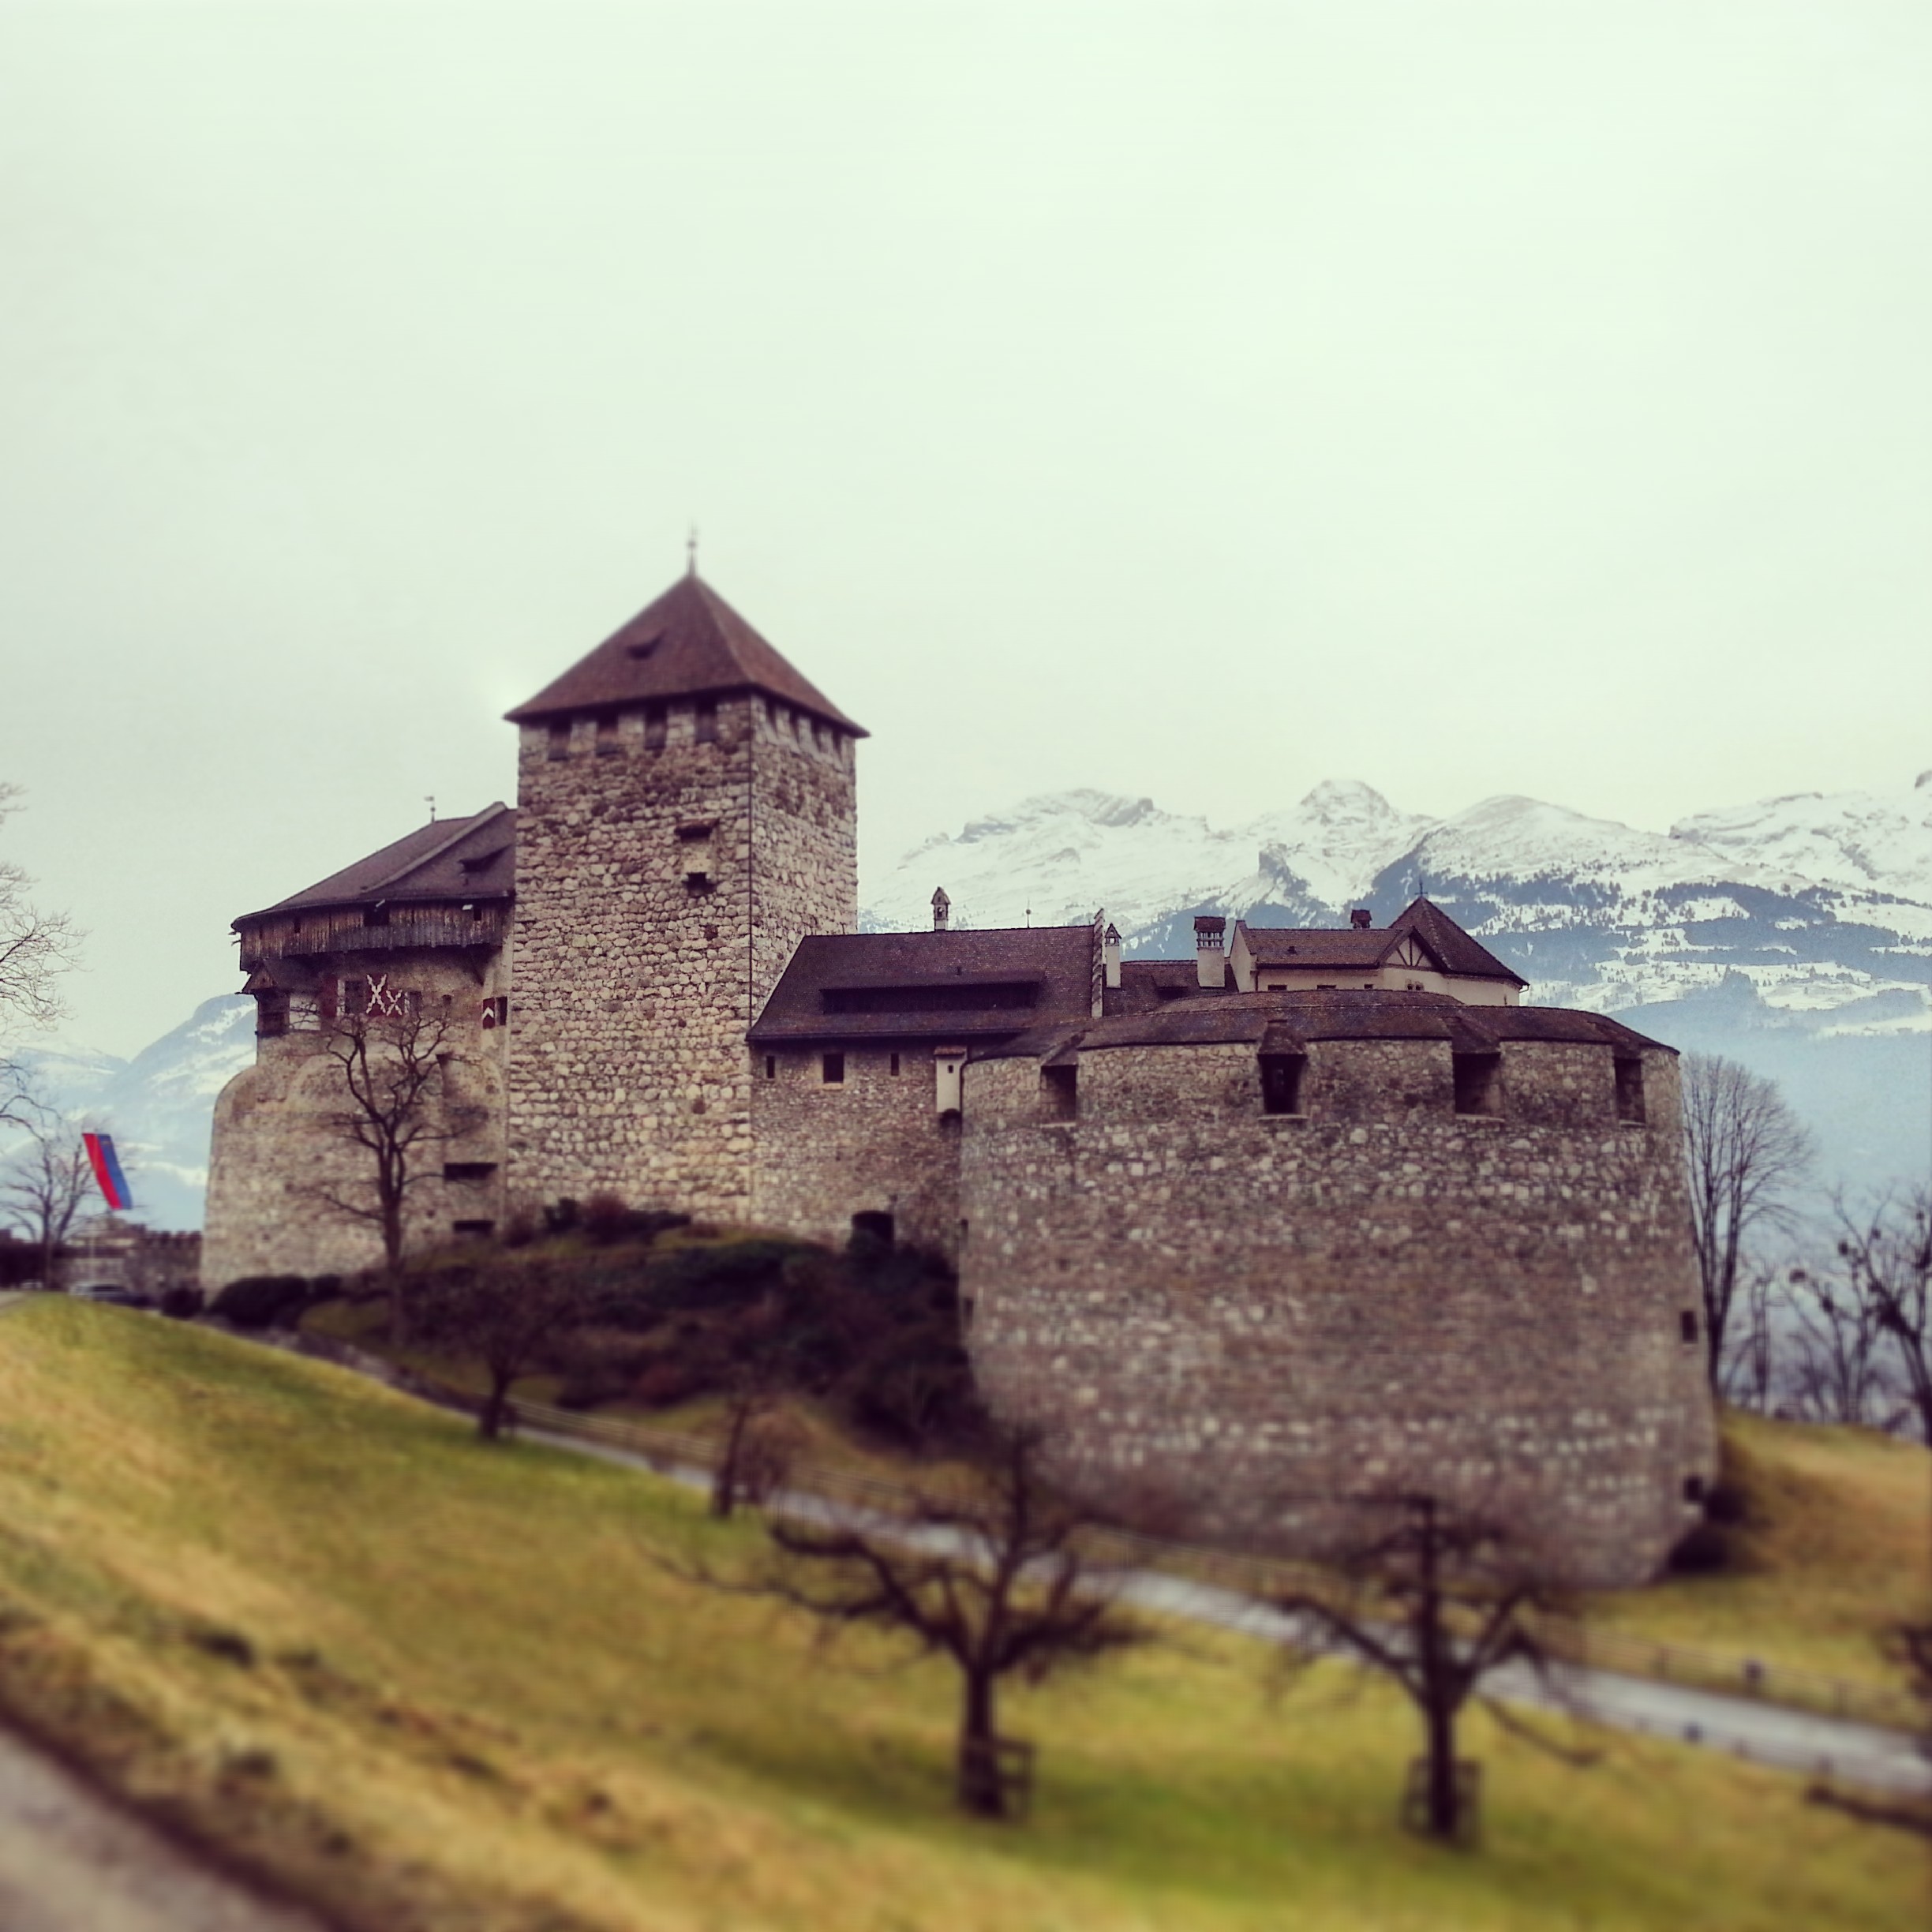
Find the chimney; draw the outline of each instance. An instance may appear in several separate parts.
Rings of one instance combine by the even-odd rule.
[[[1105,986],[1109,989],[1118,990],[1121,985],[1121,937],[1114,926],[1110,922],[1105,930],[1103,940],[1103,953]]]
[[[1351,912],[1351,923],[1354,929],[1360,930],[1369,930],[1372,925],[1372,911],[1368,908],[1355,908]]]
[[[1202,989],[1219,990],[1224,987],[1226,978],[1223,946],[1226,921],[1222,915],[1196,915],[1194,923],[1196,943],[1198,983]]]
[[[935,889],[932,899],[933,930],[936,932],[949,930],[950,901],[943,888]]]

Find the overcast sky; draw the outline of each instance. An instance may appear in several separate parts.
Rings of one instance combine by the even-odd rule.
[[[5,844],[92,933],[67,1037],[128,1053],[236,982],[227,925],[411,827],[513,793],[512,732],[499,721],[675,576],[695,518],[706,576],[874,736],[860,754],[867,862],[1033,792],[1092,784],[1234,822],[1290,803],[1324,776],[1365,778],[1406,808],[1445,813],[1512,791],[1659,829],[1686,811],[1788,790],[1903,786],[1932,761],[1932,6],[1860,0],[1203,4],[570,6],[0,4],[0,769],[31,791]]]

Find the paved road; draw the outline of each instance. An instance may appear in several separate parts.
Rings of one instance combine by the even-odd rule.
[[[70,1773],[23,1742],[0,1732],[0,1926],[7,1932],[326,1932],[322,1920],[292,1908],[269,1901],[208,1866],[157,1830],[111,1803]]]
[[[1932,1768],[1911,1735],[1767,1703],[1580,1667],[1563,1667],[1543,1682],[1526,1666],[1515,1664],[1491,1674],[1484,1689],[1502,1702],[1576,1714],[1612,1728],[1684,1742],[1776,1768],[1829,1777],[1888,1793],[1932,1795]],[[1310,1642],[1309,1633],[1264,1602],[1231,1590],[1156,1571],[1127,1572],[1120,1586],[1122,1599],[1144,1608],[1275,1641]],[[525,1428],[525,1438],[710,1488],[710,1473],[695,1468],[670,1470],[618,1446]],[[808,1494],[779,1500],[787,1511],[831,1522],[864,1515]]]

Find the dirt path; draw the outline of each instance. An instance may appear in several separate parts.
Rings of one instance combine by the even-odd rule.
[[[293,1908],[266,1901],[233,1879],[213,1871],[155,1829],[118,1807],[52,1760],[9,1734],[0,1731],[0,1926],[7,1932],[327,1932],[322,1921]]]

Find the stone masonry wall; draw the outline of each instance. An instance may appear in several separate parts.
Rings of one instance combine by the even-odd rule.
[[[347,1215],[321,1198],[322,1188],[373,1202],[370,1154],[353,1144],[336,1119],[347,1105],[340,1064],[327,1052],[327,1035],[313,1028],[259,1039],[256,1061],[230,1080],[216,1101],[201,1260],[201,1283],[211,1294],[235,1278],[265,1273],[347,1273],[382,1263],[380,1233],[376,1224]],[[445,1092],[466,1110],[481,1109],[484,1119],[459,1139],[422,1144],[416,1170],[425,1177],[407,1193],[406,1241],[417,1249],[451,1240],[455,1221],[502,1221],[504,1108],[502,1029],[482,1026],[485,1005],[507,987],[507,963],[498,955],[479,979],[462,960],[442,956],[385,954],[375,968],[432,1002],[451,999]],[[369,974],[369,961],[345,955],[316,964],[340,976]],[[442,1171],[450,1163],[489,1164],[494,1171],[481,1180],[446,1180]]]
[[[801,936],[810,931],[851,930],[857,920],[853,742],[761,698],[739,696],[715,706],[715,737],[702,736],[698,706],[672,704],[661,721],[641,708],[607,720],[577,717],[562,740],[541,723],[522,728],[515,949],[516,989],[509,1061],[511,1194],[523,1205],[612,1190],[635,1204],[739,1219],[751,1212],[753,1149],[746,1032]],[[699,869],[708,883],[694,890],[686,878]]]
[[[828,1084],[823,1078],[823,1050],[792,1050],[753,1055],[752,1119],[758,1155],[752,1215],[757,1222],[837,1245],[849,1237],[853,1215],[863,1211],[892,1214],[896,1239],[950,1253],[955,1249],[958,1215],[959,1115],[942,1118],[936,1112],[934,1063],[930,1042],[895,1046],[874,1043],[843,1050],[844,1082]]]
[[[1300,1116],[1264,1114],[1254,1050],[1244,1046],[1122,1047],[1082,1054],[1076,1120],[1050,1122],[1035,1062],[995,1060],[968,1067],[960,1210],[971,1226],[961,1267],[975,1364],[997,1408],[1060,1431],[1066,1466],[1091,1490],[1173,1513],[1196,1534],[1257,1539],[1290,1549],[1332,1548],[1359,1534],[1366,1512],[1316,1500],[1425,1488],[1511,1521],[1527,1547],[1576,1583],[1622,1586],[1648,1577],[1694,1516],[1685,1486],[1713,1477],[1715,1442],[1700,1343],[1683,1339],[1682,1319],[1701,1305],[1688,1233],[1674,1056],[1645,1052],[1646,1123],[1619,1121],[1608,1046],[1507,1043],[1501,1118],[1458,1116],[1445,1042],[1321,1042],[1310,1050]]]

